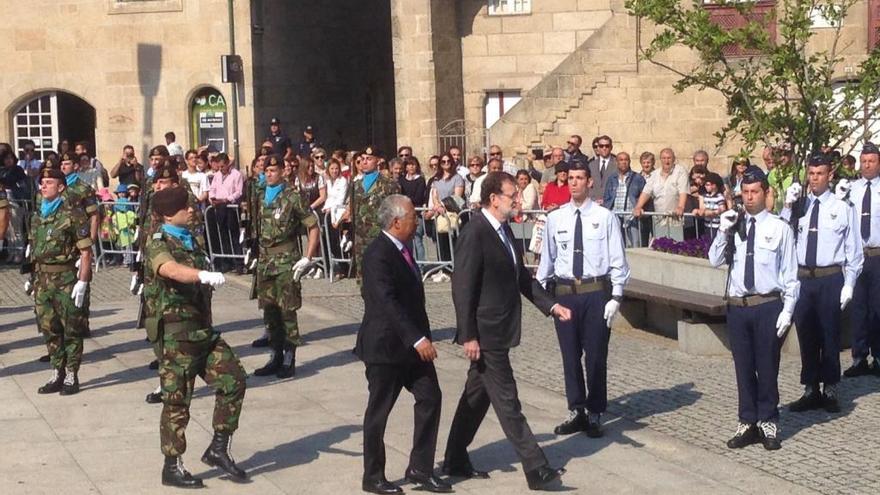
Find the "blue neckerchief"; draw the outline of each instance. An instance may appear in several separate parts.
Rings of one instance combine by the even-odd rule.
[[[274,201],[278,194],[285,189],[285,182],[280,182],[279,184],[266,186],[264,201],[264,205],[268,206]]]
[[[118,198],[113,207],[114,211],[119,212],[125,212],[131,210],[130,201],[125,198]]]
[[[151,167],[147,170],[146,175],[151,178],[155,175],[155,169]]]
[[[364,191],[367,192],[372,188],[379,176],[379,171],[377,170],[367,174],[364,174],[363,181]]]
[[[79,175],[77,172],[73,172],[65,177],[67,186],[71,186],[79,179]]]
[[[261,187],[265,187],[266,185],[266,178],[265,173],[260,173],[258,177],[258,185]]]
[[[55,200],[47,201],[44,197],[41,202],[40,210],[41,218],[45,218],[52,214],[56,212],[63,200],[62,196],[59,195]]]
[[[192,235],[188,229],[184,227],[180,227],[166,223],[162,225],[162,230],[167,234],[177,239],[182,242],[186,250],[191,251],[194,249],[193,239]]]

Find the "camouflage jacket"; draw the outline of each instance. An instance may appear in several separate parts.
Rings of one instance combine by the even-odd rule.
[[[155,317],[167,323],[182,322],[195,322],[200,329],[210,327],[211,317],[211,289],[201,283],[182,283],[161,277],[157,272],[164,263],[171,261],[201,270],[205,270],[209,267],[207,254],[197,246],[191,251],[187,250],[179,240],[160,231],[151,235],[145,249],[145,272],[151,274],[144,290],[145,299],[149,299]]]
[[[309,228],[317,224],[317,220],[308,208],[304,206],[300,195],[288,185],[267,207],[264,202],[265,190],[259,202],[259,243],[260,247],[259,274],[266,276],[272,276],[292,267],[302,256],[297,237],[301,231],[301,227]],[[294,247],[275,253],[269,253],[271,249],[291,242]]]
[[[378,219],[378,211],[382,201],[391,194],[400,194],[400,187],[397,182],[380,174],[369,192],[365,192],[362,180],[352,181],[347,195],[354,235],[353,251],[356,275],[362,272],[358,266],[367,245],[378,236],[381,230]]]
[[[91,186],[80,180],[76,180],[73,185],[66,186],[62,194],[64,201],[68,208],[78,208],[84,211],[86,216],[90,217],[98,213],[98,207],[99,203],[95,191]],[[42,195],[37,191],[35,205],[40,205],[42,201]]]
[[[177,187],[186,187],[188,195],[188,207],[191,208],[193,213],[189,216],[187,227],[192,234],[196,243],[201,250],[206,250],[204,215],[199,207],[197,199],[188,186],[183,185]],[[153,192],[149,194],[144,196],[143,205],[146,211],[143,217],[143,224],[141,228],[142,241],[145,245],[149,240],[158,230],[162,222],[156,219],[153,212],[151,200]]]
[[[39,211],[34,213],[31,218],[31,226],[29,232],[29,242],[32,246],[31,259],[35,264],[73,264],[79,257],[79,250],[91,248],[92,244],[89,221],[84,211],[79,208],[71,207],[65,199],[57,210],[45,218],[40,215]]]

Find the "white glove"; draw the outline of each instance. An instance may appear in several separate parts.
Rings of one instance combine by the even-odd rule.
[[[803,189],[799,183],[793,183],[787,188],[786,193],[785,200],[785,204],[791,204],[795,202],[799,197]]]
[[[244,260],[243,263],[246,268],[250,266],[252,251],[251,249],[247,249],[244,256]]]
[[[293,272],[294,280],[299,281],[302,276],[312,267],[317,263],[317,260],[313,260],[308,257],[303,257],[293,266]]]
[[[27,244],[25,252],[24,257],[27,258],[30,256],[31,250],[31,244]]]
[[[23,287],[25,294],[31,295],[33,287],[31,282],[29,278],[28,280],[26,280]]]
[[[838,199],[843,200],[847,197],[849,193],[851,188],[851,182],[847,179],[841,179],[838,183],[835,189],[835,195]]]
[[[75,268],[79,269],[81,266],[81,258],[78,258],[76,262],[75,263]]]
[[[777,332],[777,337],[781,338],[784,336],[790,325],[792,316],[788,311],[784,310],[779,314],[776,324]]]
[[[132,275],[130,285],[130,291],[133,295],[136,294],[136,291],[138,283],[138,276],[136,273]]]
[[[739,215],[736,210],[728,210],[720,215],[719,220],[719,232],[725,233],[736,223]]]
[[[202,270],[198,272],[199,281],[203,284],[209,285],[215,288],[222,286],[226,281],[224,275],[218,272],[211,272]]]
[[[617,300],[611,299],[605,305],[603,318],[605,319],[607,327],[610,328],[612,327],[613,320],[618,312],[620,304]]]
[[[78,280],[72,290],[71,296],[74,301],[74,305],[78,308],[82,308],[85,298],[89,283],[84,281]]]
[[[246,236],[245,229],[243,228],[240,229],[239,244],[243,244],[245,241]]]
[[[840,296],[840,300],[841,310],[844,310],[853,297],[853,288],[847,285],[844,285],[841,291]]]
[[[140,229],[139,227],[136,227],[134,233],[133,239],[136,241],[139,239]]]

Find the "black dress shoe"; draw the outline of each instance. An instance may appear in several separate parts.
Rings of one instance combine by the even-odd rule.
[[[777,450],[781,449],[781,442],[778,438],[777,433],[777,427],[775,423],[769,422],[758,422],[758,429],[760,440],[766,450]]]
[[[269,347],[269,339],[266,335],[257,339],[252,342],[252,347],[257,348]]]
[[[740,449],[758,442],[759,439],[757,427],[752,424],[748,424],[740,423],[734,436],[727,442],[727,446],[732,449]]]
[[[372,481],[364,480],[362,483],[362,490],[366,492],[380,494],[396,494],[403,493],[402,489],[396,485],[383,478],[383,479]]]
[[[528,485],[531,490],[543,490],[556,481],[560,479],[562,474],[564,474],[566,470],[563,468],[552,468],[548,466],[543,466],[526,473],[526,478]]]
[[[45,363],[50,361],[50,356],[48,355],[43,355],[37,360],[40,362]]]
[[[165,458],[165,463],[162,472],[162,485],[171,486],[181,488],[203,488],[204,486],[201,479],[193,476],[185,469],[179,456],[170,456]]]
[[[406,480],[417,485],[417,489],[423,490],[436,493],[449,493],[453,492],[452,486],[450,484],[431,473],[427,473],[412,469],[407,469],[405,473]]]
[[[601,429],[601,421],[600,416],[596,415],[589,414],[587,417],[587,424],[585,430],[588,437],[593,438],[599,438],[603,436],[603,433]]]
[[[163,402],[161,392],[152,392],[147,394],[145,398],[145,402],[149,404],[158,404]]]
[[[822,396],[817,390],[809,393],[806,393],[797,400],[793,402],[789,405],[789,411],[794,412],[803,412],[821,408],[823,405]]]
[[[826,412],[833,413],[837,413],[841,411],[839,401],[837,397],[833,395],[831,396],[823,394],[822,399],[822,406]]]
[[[158,360],[154,360],[149,363],[148,368],[151,370],[158,370],[159,366],[159,362]]]
[[[440,471],[447,476],[464,478],[469,479],[489,479],[490,477],[488,472],[476,470],[470,462],[458,465],[449,464],[444,461]]]
[[[850,378],[872,374],[872,367],[868,365],[867,361],[866,359],[862,359],[855,363],[849,368],[843,372],[843,375],[848,378]]]
[[[562,423],[555,427],[554,434],[559,435],[567,435],[587,430],[588,422],[587,415],[583,409],[577,409],[570,411],[569,417]]]

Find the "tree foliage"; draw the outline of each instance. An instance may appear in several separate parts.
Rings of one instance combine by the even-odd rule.
[[[858,0],[778,0],[775,4],[721,0],[710,6],[734,8],[741,20],[734,27],[722,26],[712,18],[711,8],[699,0],[691,0],[690,4],[676,0],[626,0],[626,6],[631,14],[652,21],[658,28],[647,46],[639,46],[642,57],[679,75],[673,89],[680,92],[688,88],[719,91],[727,104],[728,121],[716,134],[720,146],[735,137],[742,139],[749,154],[758,144],[791,145],[795,167],[800,167],[808,155],[826,143],[836,148],[865,138],[866,129],[861,123],[872,120],[878,109],[875,103],[880,95],[880,50],[859,54],[843,36],[845,23],[857,22],[861,12],[853,12],[851,18],[846,17]],[[675,46],[686,46],[697,56],[691,67],[682,67],[664,60],[663,53]],[[832,85],[841,79],[846,56],[858,55],[859,62],[847,74],[840,95],[835,96]],[[812,28],[812,12],[821,12],[832,27],[820,30]],[[772,36],[770,27],[775,22],[776,36]]]

